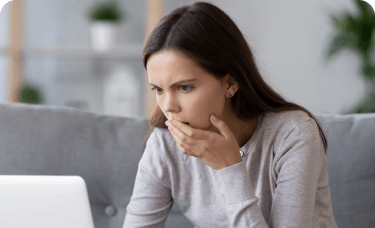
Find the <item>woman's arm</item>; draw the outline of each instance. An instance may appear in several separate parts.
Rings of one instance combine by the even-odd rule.
[[[174,202],[171,195],[171,189],[168,184],[169,177],[165,165],[165,157],[164,157],[162,145],[159,140],[155,131],[149,136],[149,138],[143,155],[139,163],[132,196],[130,202],[127,207],[127,212],[124,223],[124,228],[157,227],[164,227],[169,213],[172,207]]]

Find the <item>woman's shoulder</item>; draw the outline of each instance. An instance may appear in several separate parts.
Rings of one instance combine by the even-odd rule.
[[[265,113],[262,119],[261,127],[263,132],[261,135],[267,136],[266,140],[273,143],[275,147],[278,147],[283,140],[298,126],[302,123],[308,121],[315,120],[310,117],[307,113],[301,110],[292,110],[290,111],[286,111],[277,113],[275,112],[271,112]],[[313,125],[306,125],[304,131],[310,131]]]
[[[155,127],[152,133],[151,133],[147,143],[148,144],[153,145],[155,149],[156,147],[161,149],[165,152],[168,152],[174,148],[175,141],[170,132],[167,128],[165,128]]]
[[[269,112],[265,113],[263,120],[263,124],[267,125],[273,129],[280,128],[282,128],[287,131],[288,129],[292,130],[293,129],[301,123],[312,119],[305,111],[299,110],[287,110],[289,111],[277,112]]]
[[[159,140],[161,142],[172,142],[173,140],[173,138],[170,132],[167,128],[155,127],[153,132],[151,133],[150,137],[150,139],[152,135],[153,136],[153,140]]]

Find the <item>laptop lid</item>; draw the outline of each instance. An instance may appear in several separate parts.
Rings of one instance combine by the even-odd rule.
[[[35,227],[40,228],[94,228],[92,216],[85,182],[83,178],[79,176],[47,176],[25,175],[0,175],[0,227],[15,228]]]

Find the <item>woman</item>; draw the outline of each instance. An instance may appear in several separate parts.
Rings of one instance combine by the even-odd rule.
[[[204,2],[196,2],[191,5],[179,7],[164,17],[148,38],[144,47],[143,60],[150,84],[155,93],[157,103],[153,111],[151,121],[152,128],[145,140],[144,153],[139,163],[133,194],[127,209],[124,227],[163,227],[174,202],[178,204],[183,214],[197,227],[299,227],[337,227],[333,216],[326,164],[327,160],[326,154],[327,144],[324,134],[317,120],[308,110],[293,103],[288,102],[264,82],[257,68],[251,51],[245,39],[233,21],[221,10],[212,4]]]

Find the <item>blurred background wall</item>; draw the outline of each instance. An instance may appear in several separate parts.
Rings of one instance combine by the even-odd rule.
[[[340,113],[356,104],[366,93],[368,86],[360,74],[360,59],[352,52],[344,50],[327,65],[324,56],[331,38],[334,33],[334,27],[328,15],[347,10],[356,14],[357,10],[352,0],[310,0],[306,1],[294,0],[216,0],[210,1],[226,12],[240,28],[251,47],[264,79],[287,99],[302,106],[315,113]],[[99,57],[49,56],[30,54],[24,54],[24,78],[41,88],[44,98],[43,104],[74,107],[95,112],[128,116],[145,116],[144,103],[147,77],[142,62],[141,53],[146,34],[146,0],[119,0],[121,7],[126,13],[126,19],[119,27],[118,45],[140,47],[139,56],[132,59]],[[86,12],[97,0],[24,0],[24,37],[25,47],[39,47],[47,49],[53,47],[73,47],[90,48],[90,22]],[[139,104],[132,113],[122,110],[111,110],[106,107],[105,92],[110,75],[125,74],[132,75],[137,88],[135,92],[138,100],[134,101],[134,105]],[[3,50],[0,54],[0,103],[8,103],[8,83],[9,67],[7,53]],[[0,12],[0,49],[9,44],[9,21],[10,3],[7,3]],[[165,0],[164,10],[166,14],[182,4],[195,2],[183,0]],[[123,86],[124,90],[130,90]]]

